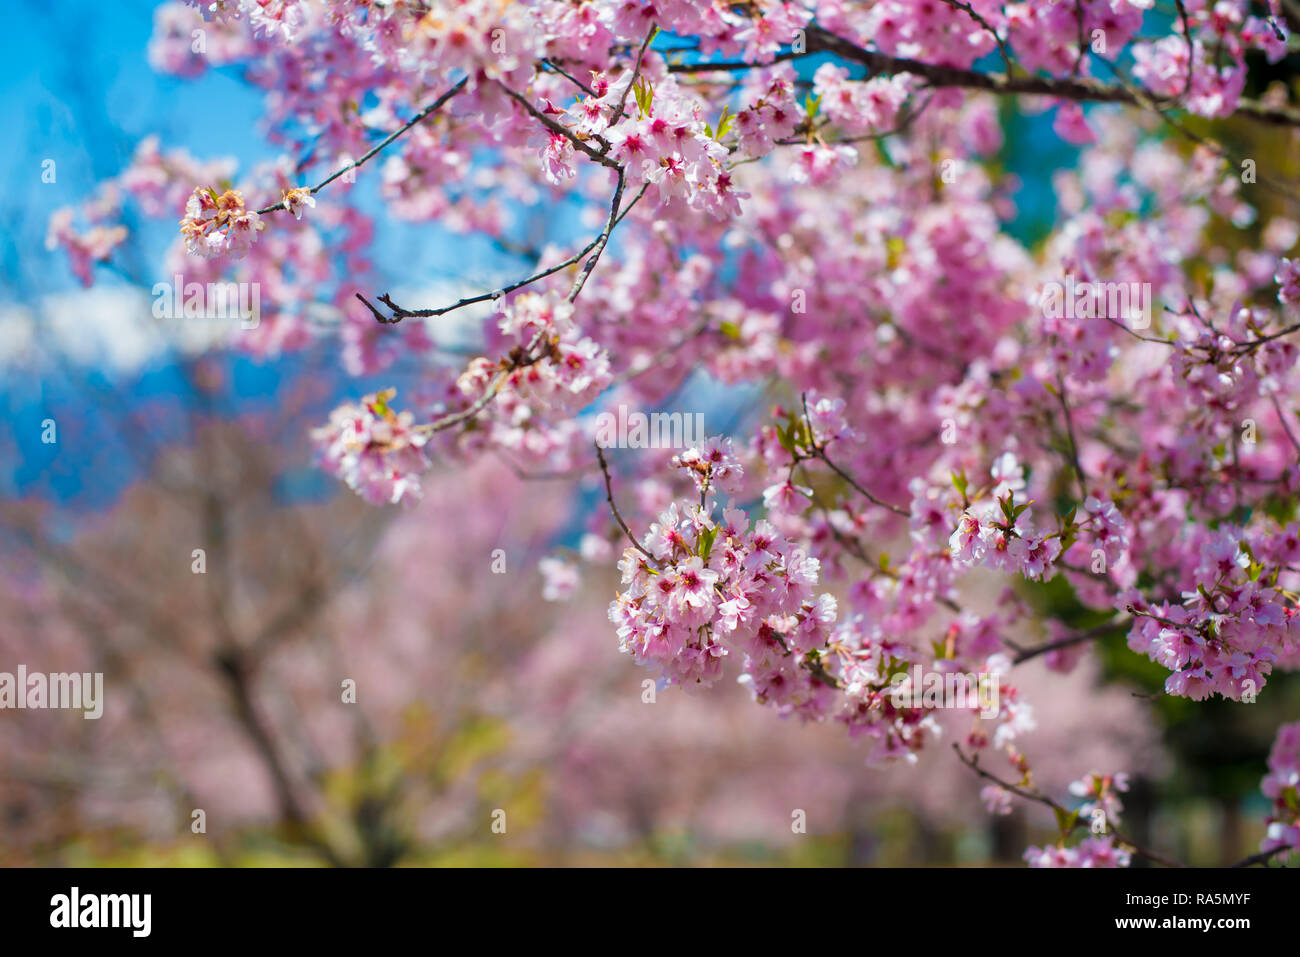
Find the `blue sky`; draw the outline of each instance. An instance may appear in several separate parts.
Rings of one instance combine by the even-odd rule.
[[[92,192],[97,181],[121,171],[138,140],[157,132],[167,144],[186,147],[196,155],[235,155],[248,162],[271,155],[260,137],[245,136],[259,110],[259,95],[228,74],[213,72],[194,82],[154,74],[147,63],[146,50],[152,27],[153,4],[147,0],[118,0],[110,4],[78,0],[7,0],[17,8],[12,28],[0,35],[0,56],[4,65],[0,120],[11,147],[0,156],[0,182],[4,188],[4,205],[21,212],[28,255],[40,260],[43,291],[69,287],[75,283],[60,256],[44,256],[44,249],[30,249],[30,238],[43,236],[46,218],[58,207],[77,203]],[[41,182],[41,164],[46,158],[56,161],[57,180],[51,184]],[[218,103],[232,121],[216,124],[208,120]]]

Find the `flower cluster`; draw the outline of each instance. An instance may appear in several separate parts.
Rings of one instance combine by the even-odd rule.
[[[1032,580],[1051,577],[1049,572],[1061,553],[1060,535],[1036,530],[1026,516],[1031,503],[1015,503],[1015,493],[1025,487],[1022,472],[1014,456],[1007,453],[997,461],[991,470],[993,484],[986,496],[967,503],[948,542],[954,562],[964,566],[981,565],[998,571],[1019,573]]]
[[[95,225],[83,233],[76,231],[73,224],[75,214],[73,210],[65,207],[53,214],[49,222],[46,247],[51,250],[61,247],[67,252],[73,272],[83,285],[89,287],[93,281],[92,271],[94,264],[108,261],[114,250],[127,238],[127,229],[121,226]]]
[[[1253,701],[1278,661],[1294,658],[1300,641],[1296,607],[1263,571],[1280,560],[1286,562],[1296,541],[1296,529],[1283,530],[1251,545],[1238,528],[1226,527],[1196,534],[1197,558],[1179,602],[1150,602],[1135,590],[1124,591],[1116,601],[1135,615],[1127,645],[1172,671],[1164,686],[1168,693],[1201,700],[1214,693],[1233,700]]]
[[[414,423],[410,411],[395,412],[388,403],[396,396],[395,390],[389,389],[365,396],[359,404],[346,404],[332,411],[328,424],[313,430],[312,438],[321,457],[322,466],[369,502],[376,504],[413,503],[421,498],[420,476],[432,464],[423,450],[428,438]]]
[[[673,458],[672,463],[674,467],[688,470],[698,490],[704,495],[717,491],[732,492],[737,491],[744,472],[743,466],[736,455],[733,442],[730,438],[716,436],[708,439],[698,448],[692,448]]]
[[[1113,836],[1088,837],[1075,846],[1029,847],[1023,857],[1030,867],[1039,868],[1120,868],[1130,866],[1131,853],[1122,846],[1116,846]]]
[[[608,354],[593,339],[581,335],[572,320],[573,307],[566,301],[534,293],[525,293],[505,304],[497,327],[515,344],[506,358],[496,361],[481,357],[471,362],[458,380],[458,388],[470,400],[479,401],[492,390],[505,397],[514,397],[527,406],[546,411],[575,412],[587,406],[604,390],[611,380]]]
[[[835,601],[828,595],[815,595],[820,564],[804,550],[783,539],[769,523],[760,520],[751,530],[744,512],[728,509],[718,523],[699,504],[680,508],[675,502],[650,526],[637,548],[626,549],[619,563],[624,589],[610,606],[609,617],[616,624],[622,650],[660,670],[667,684],[710,685],[721,676],[723,659],[734,653],[744,658],[744,670],[756,695],[798,705],[821,694],[811,671],[799,668],[801,663],[816,660],[835,615]]]
[[[225,255],[237,259],[247,255],[259,233],[265,226],[257,212],[246,208],[241,190],[227,190],[219,195],[210,187],[197,187],[185,205],[185,216],[180,223],[182,235],[189,253],[209,258]]]
[[[1094,772],[1083,778],[1070,784],[1069,791],[1073,796],[1087,799],[1079,809],[1080,817],[1087,819],[1091,818],[1097,810],[1103,813],[1105,819],[1115,822],[1119,820],[1122,805],[1117,792],[1127,791],[1129,787],[1128,774],[1121,772],[1111,775],[1105,775]]]

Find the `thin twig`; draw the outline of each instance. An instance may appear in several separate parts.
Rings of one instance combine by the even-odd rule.
[[[1133,623],[1129,617],[1103,624],[1076,634],[1031,648],[1025,648],[1010,642],[1003,642],[1016,653],[1012,660],[1012,664],[1019,664],[1043,654],[1099,638],[1105,635],[1129,626]]]
[[[910,511],[882,500],[859,484],[852,476],[829,459],[823,446],[816,441],[812,423],[807,407],[806,394],[801,396],[805,420],[808,426],[812,457],[821,460],[853,488],[874,504],[907,518],[911,517]]]
[[[619,168],[619,183],[611,204],[611,219],[603,230],[577,253],[554,265],[515,282],[510,283],[493,291],[463,298],[446,306],[431,308],[409,309],[396,304],[388,293],[378,297],[378,301],[391,311],[391,316],[386,316],[360,293],[354,294],[371,312],[375,319],[382,324],[396,324],[407,318],[422,318],[437,317],[470,305],[498,299],[506,294],[532,284],[576,264],[599,246],[601,250],[608,241],[610,231],[621,222],[645,193],[646,185],[638,193],[622,210],[618,212],[618,203],[621,197],[624,180],[621,168]],[[586,268],[580,279],[590,272],[590,268]]]
[[[978,756],[969,757],[963,753],[959,745],[955,742],[952,746],[960,761],[982,778],[990,781],[1002,788],[1023,798],[1050,807],[1059,817],[1073,814],[1067,808],[1051,798],[1035,790],[1029,790],[1007,782],[980,767],[978,761]],[[1173,868],[1183,868],[1183,864],[1141,847],[1118,831],[1107,817],[1106,823],[1107,831],[1112,834],[1119,843],[1128,847],[1135,854],[1156,863]],[[1071,831],[1087,824],[1080,818],[1076,818]]]
[[[439,109],[464,89],[469,77],[466,77],[423,109],[404,125],[395,131],[357,160],[342,167],[310,189],[310,194],[315,195],[326,186],[349,171],[360,167],[417,124]],[[280,201],[257,211],[259,215],[286,209],[284,202]]]
[[[943,0],[950,6],[966,13],[979,25],[993,37],[1006,70],[1008,76],[1012,75],[1014,70],[1011,58],[1003,41],[997,32],[982,15],[977,12],[969,3],[962,0]]]
[[[635,537],[619,511],[613,497],[611,475],[601,446],[598,442],[594,443],[599,464],[604,477],[607,501],[614,517],[628,539],[632,544],[655,568],[659,568],[659,563],[652,554],[647,551]]]
[[[657,33],[658,29],[657,24],[651,23],[639,50],[630,80],[624,88],[617,106],[610,118],[608,125],[611,126],[624,116],[624,109],[627,97],[639,76],[645,51],[648,45]]]

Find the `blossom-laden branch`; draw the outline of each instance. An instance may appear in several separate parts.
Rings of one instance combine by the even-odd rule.
[[[1179,868],[1186,865],[1142,847],[1119,832],[1114,825],[1113,814],[1118,802],[1105,791],[1097,795],[1099,799],[1095,806],[1103,812],[1095,818],[1091,815],[1069,810],[1053,798],[1042,793],[1030,784],[1018,785],[1002,779],[980,766],[978,755],[966,755],[955,742],[952,747],[959,760],[981,778],[991,782],[997,789],[1052,809],[1061,833],[1058,855],[1071,859],[1064,842],[1078,828],[1095,828],[1106,837],[1090,839],[1074,851],[1087,856],[1091,866],[1127,866],[1127,853],[1135,854],[1152,862],[1168,867]],[[1031,848],[1026,856],[1032,859],[1053,856],[1050,852],[1037,855],[1033,854],[1037,849]],[[1112,838],[1120,843],[1118,847],[1113,846]]]
[[[1025,857],[1037,866],[1127,866],[1127,854],[1131,853],[1164,867],[1183,868],[1186,864],[1138,845],[1115,827],[1121,806],[1117,792],[1127,790],[1127,775],[1108,776],[1093,774],[1070,786],[1071,792],[1087,799],[1080,809],[1072,811],[1031,784],[1028,776],[1019,784],[1003,779],[981,767],[978,754],[967,755],[955,742],[952,747],[960,762],[982,779],[991,782],[993,790],[985,796],[991,805],[1004,813],[1008,810],[999,795],[1009,794],[1051,809],[1060,830],[1058,846],[1052,850],[1030,848]],[[1295,849],[1284,843],[1229,864],[1228,868],[1241,868],[1267,864],[1270,860]],[[1078,829],[1090,830],[1095,836],[1072,848],[1066,846],[1066,841]]]
[[[1088,79],[988,73],[869,50],[814,23],[808,28],[805,52],[788,54],[784,59],[796,59],[830,53],[843,60],[865,66],[871,76],[913,75],[936,88],[956,88],[1002,95],[1038,95],[1079,102],[1111,103],[1143,107],[1146,100],[1161,105],[1176,105],[1178,96],[1151,93],[1139,94],[1124,85],[1111,85]],[[1266,124],[1286,126],[1300,126],[1300,110],[1241,97],[1237,99],[1234,114]],[[668,66],[669,71],[690,73],[723,72],[755,69],[757,64],[744,61],[678,63]]]
[[[865,488],[851,475],[832,461],[825,450],[825,442],[818,441],[808,409],[806,392],[801,397],[803,416],[807,430],[804,442],[793,453],[792,467],[802,461],[809,459],[820,460],[855,490],[869,500],[871,503],[903,517],[910,517],[910,512],[905,508],[883,501]]]

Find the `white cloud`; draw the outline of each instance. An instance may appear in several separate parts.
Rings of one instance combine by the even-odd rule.
[[[133,372],[169,352],[195,353],[229,336],[231,330],[216,323],[154,318],[152,297],[142,289],[131,286],[99,286],[91,289],[63,292],[43,298],[37,307],[16,306],[0,307],[0,368],[37,365],[42,361],[68,361],[75,364],[124,373]]]

